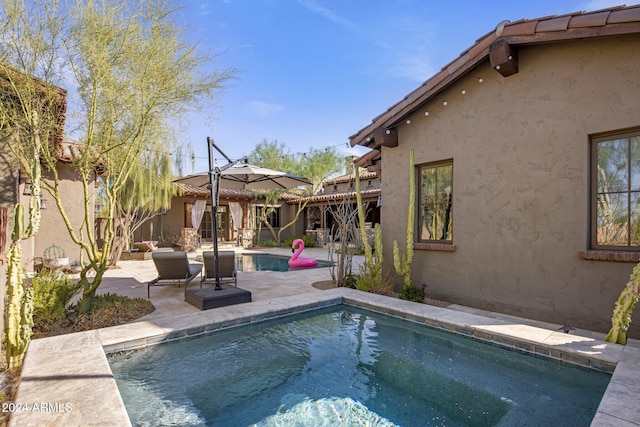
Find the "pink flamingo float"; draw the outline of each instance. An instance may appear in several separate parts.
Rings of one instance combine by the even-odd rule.
[[[309,268],[317,266],[317,260],[314,258],[307,258],[299,257],[304,248],[304,241],[301,239],[295,239],[292,244],[292,250],[295,250],[297,245],[297,249],[294,254],[289,260],[288,263],[291,267],[302,268]]]

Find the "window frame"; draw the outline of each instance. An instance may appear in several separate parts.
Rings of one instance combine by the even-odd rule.
[[[273,206],[259,205],[255,205],[255,218],[260,221],[262,210],[264,209],[273,207],[274,209],[267,218],[267,221],[271,227],[275,229],[281,227],[281,206]],[[274,222],[278,224],[274,226]]]
[[[627,159],[631,159],[631,146],[630,141],[632,137],[640,137],[640,128],[635,128],[614,132],[609,132],[605,134],[592,135],[590,138],[590,151],[591,155],[590,164],[591,185],[590,192],[590,209],[589,213],[590,221],[590,249],[617,251],[640,251],[640,244],[636,245],[631,244],[632,235],[631,230],[631,214],[632,210],[631,197],[633,193],[640,195],[640,189],[634,191],[631,187],[632,173],[631,175],[632,162],[627,161],[626,191],[610,191],[605,194],[626,194],[627,208],[627,245],[598,244],[598,194],[598,152],[599,143],[624,139],[630,140],[627,144]]]
[[[454,162],[452,158],[443,160],[421,164],[415,166],[416,203],[415,222],[415,242],[418,244],[432,244],[453,245],[453,192]],[[425,204],[422,202],[423,198],[422,189],[422,172],[424,169],[448,167],[451,166],[451,189],[449,202],[451,213],[451,229],[450,231],[451,239],[421,239],[421,233],[423,208]]]

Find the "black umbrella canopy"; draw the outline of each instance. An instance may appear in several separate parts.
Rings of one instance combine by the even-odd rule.
[[[237,163],[221,167],[219,176],[221,188],[236,189],[261,189],[265,190],[272,189],[281,189],[294,188],[303,185],[310,185],[312,184],[308,179],[304,177],[253,165],[246,163]],[[176,179],[173,182],[187,184],[198,187],[208,187],[211,181],[209,171],[190,175]]]

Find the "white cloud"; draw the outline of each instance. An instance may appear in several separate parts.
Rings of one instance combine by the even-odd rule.
[[[247,105],[250,112],[251,112],[255,115],[265,117],[272,116],[277,114],[284,110],[283,106],[275,103],[270,103],[258,100],[249,101]]]
[[[348,19],[338,14],[332,10],[320,4],[315,0],[298,0],[298,3],[307,9],[313,12],[322,16],[335,24],[340,26],[348,30],[352,31],[356,31],[357,29],[356,25]]]
[[[377,72],[383,71],[395,77],[406,79],[419,83],[425,82],[437,69],[431,63],[432,50],[430,46],[434,41],[434,32],[431,24],[418,17],[407,17],[400,15],[391,18],[386,16],[374,23],[369,22],[365,25],[357,23],[324,6],[317,0],[297,0],[300,5],[367,41],[372,48],[372,52],[369,58],[378,58]],[[371,26],[379,28],[379,31],[370,31]]]

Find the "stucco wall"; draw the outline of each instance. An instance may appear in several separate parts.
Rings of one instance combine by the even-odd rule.
[[[164,215],[153,218],[154,224],[154,232],[155,240],[160,240],[160,230],[163,229],[163,236],[169,246],[173,240],[180,235],[181,230],[184,226],[184,207],[185,203],[190,203],[197,199],[190,196],[183,197],[173,197],[171,206]],[[304,234],[304,215],[301,213],[295,224],[283,231],[281,236],[283,241],[293,235],[299,235]],[[280,214],[280,219],[281,225],[285,225],[291,221],[294,217],[297,209],[297,205],[289,205],[284,202],[280,202],[281,209]],[[237,234],[236,230],[232,230],[231,217],[228,206],[229,201],[221,200],[221,206],[226,206],[229,217],[227,223],[229,230],[226,232],[231,240],[235,241]],[[145,223],[135,235],[136,239],[149,239],[150,232],[148,223]],[[267,227],[263,225],[261,239],[274,239]],[[242,202],[242,204],[247,204],[248,209],[255,209],[252,203]],[[221,235],[218,239],[222,239]]]
[[[519,53],[519,73],[505,78],[492,69],[486,61],[413,115],[411,123],[398,126],[399,147],[382,149],[382,221],[385,247],[390,248],[395,238],[404,246],[408,195],[408,163],[410,147],[414,147],[416,165],[453,158],[453,240],[456,252],[416,250],[412,267],[412,280],[418,284],[427,283],[430,296],[473,306],[604,331],[608,330],[614,302],[627,282],[633,263],[590,261],[579,259],[578,252],[589,248],[589,134],[640,126],[640,36],[630,36],[520,48]],[[640,336],[640,314],[634,315],[632,335]],[[391,254],[387,252],[385,271],[395,277]]]
[[[46,201],[46,209],[41,210],[41,225],[35,241],[33,257],[42,257],[44,250],[53,244],[62,248],[70,261],[80,260],[81,249],[71,238],[53,198],[43,189],[42,196]],[[78,236],[84,223],[84,200],[82,183],[78,179],[77,174],[74,170],[72,165],[68,164],[58,163],[58,170],[62,203],[66,214]],[[91,200],[89,224],[93,225],[93,202]],[[29,205],[28,196],[21,196],[24,198],[25,208]],[[91,183],[89,191],[93,193],[94,187]],[[84,236],[88,236],[85,231]]]

